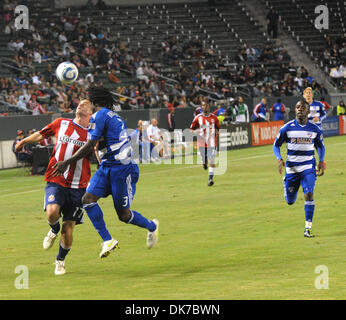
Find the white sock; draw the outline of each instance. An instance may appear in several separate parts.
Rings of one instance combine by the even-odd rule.
[[[312,222],[306,221],[305,224],[305,228],[307,228],[311,229],[312,225]]]

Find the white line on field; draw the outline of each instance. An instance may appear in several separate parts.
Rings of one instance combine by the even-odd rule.
[[[0,197],[4,197],[18,195],[29,193],[31,193],[41,191],[44,189],[42,188],[38,189],[35,189],[27,191],[13,193],[5,194],[1,194]]]

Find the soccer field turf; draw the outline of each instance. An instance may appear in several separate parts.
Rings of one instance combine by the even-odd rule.
[[[346,299],[346,293],[346,218],[345,214],[346,202],[346,136],[325,138],[327,169],[325,175],[317,179],[315,194],[316,208],[312,228],[316,238],[303,238],[305,216],[303,194],[300,188],[297,201],[293,206],[288,206],[283,199],[282,177],[277,173],[277,162],[270,146],[228,151],[228,166],[226,174],[215,177],[215,186],[207,187],[207,172],[199,165],[140,165],[141,174],[132,208],[149,218],[158,218],[160,222],[160,237],[158,245],[149,251],[146,247],[146,230],[120,222],[116,217],[111,198],[100,199],[99,203],[104,212],[107,225],[113,237],[119,240],[120,249],[111,253],[109,257],[101,260],[98,256],[102,241],[86,215],[84,225],[75,226],[73,247],[66,260],[67,273],[62,276],[54,276],[54,263],[58,248],[58,240],[49,251],[42,250],[42,240],[49,230],[43,210],[44,181],[42,176],[30,176],[21,169],[0,171],[0,299],[104,299],[139,300],[208,299]],[[29,288],[20,290],[15,287],[16,274],[14,269],[20,265],[27,266],[29,273]],[[328,289],[316,289],[315,283],[322,274],[316,273],[320,265],[328,269]],[[281,152],[285,156],[285,144]]]

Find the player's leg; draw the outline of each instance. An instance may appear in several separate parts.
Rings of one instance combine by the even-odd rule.
[[[118,243],[110,234],[106,226],[103,213],[97,202],[100,197],[104,197],[108,196],[109,192],[108,182],[107,175],[107,169],[105,169],[101,166],[94,175],[91,179],[84,195],[82,199],[83,208],[84,208],[95,229],[99,234],[103,241],[103,246],[100,254],[100,258],[107,257],[110,251],[117,247]]]
[[[207,148],[205,147],[199,147],[199,151],[201,158],[204,170],[207,170],[208,168],[208,163],[207,152]]]
[[[304,210],[305,208],[305,223],[304,236],[307,237],[313,237],[312,233],[311,232],[313,216],[314,215],[315,207],[314,197],[313,196],[316,179],[316,173],[311,171],[311,172],[304,173],[302,176],[301,183],[303,189],[305,201]]]
[[[45,237],[43,241],[43,248],[46,250],[50,249],[53,245],[56,238],[60,230],[60,215],[61,207],[65,204],[65,199],[64,195],[62,191],[62,187],[54,183],[47,183],[45,190],[45,195],[44,210],[46,211],[47,221],[51,228]]]
[[[289,174],[284,177],[283,181],[284,193],[284,197],[288,205],[293,205],[295,202],[297,198],[297,194],[300,186],[300,176],[297,174]]]
[[[139,174],[137,165],[131,165],[126,168],[123,173],[119,172],[118,168],[114,168],[111,176],[112,184],[112,192],[115,210],[116,210],[119,220],[126,223],[135,225],[148,230],[147,240],[147,244],[148,248],[152,247],[157,243],[158,237],[158,227],[159,223],[157,219],[150,220],[145,217],[140,213],[134,210],[131,210],[130,207],[132,201],[136,190],[136,184],[138,180]]]
[[[61,237],[58,254],[56,258],[55,266],[55,274],[57,275],[61,275],[66,273],[65,263],[65,259],[67,255],[70,251],[72,246],[73,238],[73,230],[76,223],[75,221],[67,220],[62,222],[62,226],[61,233]]]
[[[212,186],[214,183],[213,179],[215,170],[215,164],[216,152],[216,148],[210,147],[211,148],[207,148],[207,160],[209,164],[209,173],[208,186]]]
[[[84,214],[82,206],[82,198],[85,193],[85,189],[80,189],[64,188],[65,198],[66,200],[64,206],[61,208],[63,219],[59,249],[58,254],[56,258],[56,262],[55,275],[61,275],[66,273],[65,264],[65,259],[67,255],[70,251],[72,246],[73,238],[73,232],[75,225],[83,223],[84,219]]]

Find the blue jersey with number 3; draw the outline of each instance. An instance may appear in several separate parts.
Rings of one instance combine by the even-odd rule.
[[[126,124],[122,118],[115,112],[107,108],[103,108],[95,113],[94,113],[90,120],[89,126],[88,137],[89,140],[100,140],[103,136],[106,147],[106,152],[102,158],[102,164],[123,164],[125,165],[130,163],[132,150]]]

